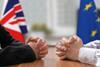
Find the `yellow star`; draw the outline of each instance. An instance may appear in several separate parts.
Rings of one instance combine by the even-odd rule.
[[[88,3],[90,4],[86,4],[85,9],[86,10],[88,10],[92,7],[92,3]]]
[[[98,17],[96,21],[99,22],[100,22],[100,17]]]
[[[94,37],[97,33],[97,31],[95,29],[93,32],[92,30],[91,36]]]

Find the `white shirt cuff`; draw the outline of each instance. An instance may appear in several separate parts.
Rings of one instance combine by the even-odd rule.
[[[94,65],[96,64],[96,49],[83,47],[81,48],[80,48],[78,60],[83,63],[86,63]]]

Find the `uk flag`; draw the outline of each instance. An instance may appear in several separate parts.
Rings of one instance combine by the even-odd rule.
[[[2,19],[0,20],[0,24],[4,26],[13,37],[14,38],[17,40],[20,40],[21,42],[25,42],[24,37],[23,33],[24,34],[28,32],[27,30],[27,26],[26,25],[24,16],[22,8],[19,2],[19,0],[4,0],[4,4],[2,12]]]

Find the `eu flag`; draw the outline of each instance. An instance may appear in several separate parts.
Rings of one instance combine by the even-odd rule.
[[[97,39],[100,39],[100,27],[99,29],[100,25],[100,18],[97,13],[95,4],[93,0],[80,0],[80,8],[78,13],[78,17],[77,30],[77,35],[82,39],[84,44]]]

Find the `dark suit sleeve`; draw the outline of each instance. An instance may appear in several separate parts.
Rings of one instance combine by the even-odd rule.
[[[12,65],[17,64],[28,62],[30,62],[36,60],[35,55],[31,49],[28,45],[23,45],[25,46],[8,46],[3,49],[0,50],[0,66]]]
[[[11,45],[12,42],[15,41],[11,35],[10,36],[9,32],[6,31],[3,26],[0,25],[0,40],[1,48],[5,48],[6,46]]]
[[[0,66],[9,65],[13,64],[17,64],[27,62],[36,60],[36,58],[35,53],[34,53],[29,45],[24,45],[26,44],[22,43],[19,41],[14,40],[10,35],[4,28],[5,27],[0,26],[0,41],[1,47],[4,49],[0,49]]]

